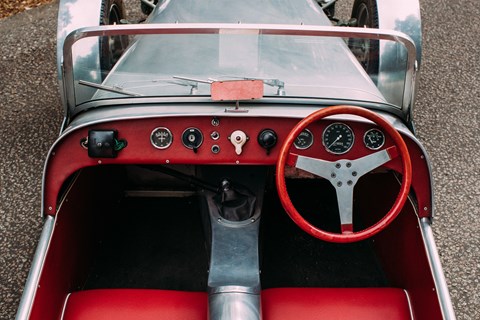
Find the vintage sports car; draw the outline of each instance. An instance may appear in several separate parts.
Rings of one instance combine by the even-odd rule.
[[[455,319],[432,233],[433,201],[429,161],[425,150],[416,138],[412,114],[421,62],[421,25],[418,0],[354,0],[351,18],[345,21],[335,18],[335,1],[293,0],[178,0],[140,1],[147,19],[136,24],[128,20],[122,0],[60,0],[58,23],[58,78],[65,116],[60,136],[50,149],[44,169],[42,207],[44,226],[16,319],[133,319],[137,320],[158,319]]]

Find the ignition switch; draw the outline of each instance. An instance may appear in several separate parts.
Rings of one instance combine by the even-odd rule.
[[[243,145],[247,142],[249,138],[248,137],[244,132],[240,130],[235,130],[228,138],[235,148],[236,155],[240,155],[242,152]]]
[[[198,129],[193,127],[189,128],[188,128],[183,132],[182,137],[182,142],[186,148],[191,149],[196,153],[203,141],[203,136],[202,132]]]

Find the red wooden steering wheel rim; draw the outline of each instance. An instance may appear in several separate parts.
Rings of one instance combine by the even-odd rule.
[[[408,149],[402,137],[391,124],[375,113],[364,108],[351,106],[334,106],[319,110],[311,114],[298,123],[291,131],[286,138],[281,148],[278,160],[276,166],[276,182],[278,194],[281,202],[288,215],[300,228],[309,234],[319,239],[330,242],[345,243],[360,241],[370,237],[376,234],[384,229],[397,217],[406,201],[409,193],[412,177],[411,163]],[[357,232],[340,234],[324,231],[312,225],[301,216],[294,206],[288,194],[285,179],[285,166],[291,146],[298,135],[310,124],[326,117],[340,114],[348,114],[360,116],[374,122],[382,128],[393,140],[396,146],[402,162],[403,168],[403,172],[401,188],[397,197],[393,205],[387,214],[375,224],[363,230]]]

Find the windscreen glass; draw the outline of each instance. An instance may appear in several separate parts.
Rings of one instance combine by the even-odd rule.
[[[265,35],[259,30],[238,30],[226,29],[214,34],[168,34],[92,37],[79,40],[73,47],[73,83],[76,106],[95,100],[131,97],[200,96],[210,96],[211,83],[216,81],[257,79],[264,82],[264,97],[289,97],[339,99],[393,104],[399,107],[402,103],[406,74],[406,51],[401,44],[392,41],[348,38],[289,35]],[[381,63],[389,63],[391,69],[381,68]],[[115,43],[120,47],[119,51],[111,50]]]

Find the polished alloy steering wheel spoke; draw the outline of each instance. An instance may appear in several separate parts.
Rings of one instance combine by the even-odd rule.
[[[328,161],[314,158],[291,154],[290,157],[295,167],[329,180],[336,190],[342,233],[353,233],[353,189],[359,178],[371,171],[379,167],[397,156],[395,146],[382,150],[355,160],[348,160]]]
[[[343,243],[360,241],[373,236],[387,227],[400,213],[408,197],[412,180],[412,166],[407,146],[401,135],[394,126],[382,117],[373,112],[363,108],[345,105],[322,108],[314,112],[299,122],[289,133],[282,144],[277,162],[275,180],[279,197],[283,207],[292,220],[303,230],[316,238],[331,242]],[[373,122],[389,136],[393,146],[354,160],[343,159],[335,161],[328,161],[299,155],[291,152],[292,145],[301,132],[313,123],[322,119],[339,114],[345,115],[349,114],[365,118]],[[286,183],[286,166],[294,167],[329,180],[335,188],[337,196],[340,215],[341,233],[326,231],[308,222],[295,207],[289,196]],[[372,225],[362,230],[353,231],[353,190],[359,178],[393,159],[400,156],[401,170],[397,165],[393,168],[402,173],[402,180],[398,196],[388,212],[378,221]],[[354,155],[354,150],[347,156]]]

